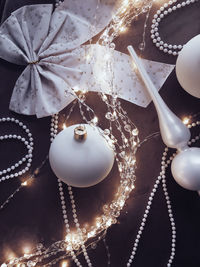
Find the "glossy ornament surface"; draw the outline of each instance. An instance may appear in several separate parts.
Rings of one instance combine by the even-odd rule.
[[[175,156],[175,157],[172,162],[171,170],[175,180],[179,184],[183,187],[190,190],[199,191],[200,189],[200,149],[198,148],[192,147],[194,148],[189,148]]]
[[[200,98],[200,35],[197,35],[188,42],[183,48],[180,52],[176,63],[176,72],[177,78],[180,84],[186,92],[187,92],[193,96]]]
[[[89,187],[97,184],[103,180],[107,176],[111,170],[114,162],[114,152],[109,146],[107,142],[101,134],[101,129],[97,127],[93,127],[87,124],[83,124],[79,125],[73,125],[60,132],[55,138],[51,145],[49,153],[49,158],[51,167],[56,176],[65,183],[71,186],[78,187]],[[82,129],[84,136],[81,137],[82,133],[81,134]],[[77,135],[81,135],[79,139]]]

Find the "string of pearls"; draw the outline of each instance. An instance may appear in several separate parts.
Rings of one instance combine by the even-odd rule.
[[[156,12],[152,21],[151,30],[151,38],[153,42],[156,46],[158,48],[165,53],[167,53],[170,55],[177,56],[182,48],[183,48],[183,45],[179,44],[179,45],[174,44],[169,44],[163,41],[160,36],[159,29],[159,25],[162,20],[168,15],[173,12],[184,7],[188,6],[194,3],[199,1],[197,0],[190,0],[184,1],[181,3],[177,3],[177,0],[171,0],[167,3],[166,3],[161,7]]]
[[[171,161],[175,155],[175,154],[168,160],[167,161],[167,156],[168,148],[165,148],[165,149],[163,153],[161,164],[161,171],[158,177],[157,178],[149,197],[148,201],[142,220],[142,222],[137,233],[137,234],[132,250],[131,254],[127,263],[127,267],[131,266],[136,254],[140,239],[146,224],[149,213],[152,205],[153,199],[156,193],[158,186],[162,180],[162,185],[165,197],[167,203],[168,213],[169,216],[172,229],[171,253],[170,258],[168,262],[167,267],[170,267],[175,255],[176,234],[176,229],[170,200],[169,195],[167,189],[165,172]]]
[[[6,118],[2,118],[0,119],[0,123],[5,123],[7,122],[16,124],[22,128],[25,132],[28,138],[28,139],[25,138],[20,135],[13,134],[5,135],[1,135],[0,137],[0,141],[7,140],[17,140],[23,142],[27,149],[27,154],[21,159],[16,163],[9,167],[5,169],[0,171],[0,182],[2,182],[11,178],[14,178],[20,176],[25,173],[30,169],[33,155],[32,153],[33,151],[33,139],[30,130],[27,128],[28,127],[18,120],[13,118],[8,117]],[[23,163],[26,163],[26,166],[22,169],[14,173],[12,173],[15,169],[19,168]]]
[[[171,244],[171,252],[167,265],[167,267],[171,267],[173,260],[175,256],[176,238],[176,230],[175,221],[173,215],[171,203],[169,195],[167,188],[166,179],[166,175],[165,175],[167,167],[169,166],[174,157],[175,157],[176,153],[174,153],[168,160],[167,157],[167,153],[169,149],[166,147],[164,150],[162,157],[161,166],[161,171],[159,175],[156,180],[151,193],[150,194],[147,205],[145,209],[141,224],[137,233],[137,235],[133,246],[132,251],[127,263],[127,267],[131,267],[132,263],[133,263],[142,234],[146,224],[147,220],[152,204],[155,195],[157,191],[158,186],[162,180],[162,186],[166,201],[168,210],[169,219],[170,219],[172,235]],[[197,141],[200,140],[200,134],[188,141],[188,145],[191,145]],[[188,125],[187,127],[190,128],[200,125],[200,121],[197,121],[193,123]]]
[[[80,228],[80,225],[78,220],[77,215],[76,207],[71,186],[68,186],[68,190],[70,198],[73,216],[74,221],[80,241],[80,245],[83,252],[83,254],[87,263],[89,267],[92,267],[92,265],[87,252],[83,238],[82,231]],[[70,233],[71,233],[70,228],[69,222],[67,214],[66,205],[64,196],[62,180],[58,179],[58,183],[60,196],[62,211],[66,230],[67,238],[66,236],[66,241],[72,241]],[[52,130],[51,134],[51,138],[52,142],[53,140],[57,134],[58,130],[58,114],[54,114],[56,115],[52,116],[52,121],[51,126],[52,126],[51,130]],[[75,254],[73,247],[70,244],[68,248],[71,252],[71,255],[73,260],[78,267],[82,266]]]

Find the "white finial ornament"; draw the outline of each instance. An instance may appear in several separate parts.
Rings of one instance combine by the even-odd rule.
[[[156,108],[158,115],[161,134],[163,141],[168,147],[175,148],[178,150],[178,155],[176,155],[172,162],[172,166],[171,167],[173,176],[177,183],[178,183],[186,189],[200,191],[200,148],[192,148],[188,147],[188,143],[190,139],[191,135],[190,131],[176,115],[169,109],[160,96],[151,80],[150,79],[141,62],[132,46],[128,46],[128,50],[138,69],[141,76],[152,99]]]

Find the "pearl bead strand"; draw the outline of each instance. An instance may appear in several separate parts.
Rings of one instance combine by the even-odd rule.
[[[140,239],[146,224],[147,218],[150,211],[152,205],[153,199],[157,191],[158,186],[162,180],[162,185],[168,209],[168,214],[170,219],[172,230],[172,236],[171,253],[170,258],[168,262],[167,267],[170,267],[172,262],[175,255],[176,234],[176,230],[172,211],[171,206],[169,195],[167,190],[166,181],[165,171],[168,166],[171,162],[170,160],[166,161],[167,151],[168,153],[168,148],[165,148],[165,149],[163,153],[161,164],[161,170],[159,175],[157,178],[149,197],[148,201],[142,220],[141,224],[137,233],[137,234],[132,250],[131,254],[127,263],[127,267],[131,266],[136,254]],[[173,157],[171,157],[171,161],[172,160]]]
[[[73,216],[74,222],[81,241],[81,247],[86,261],[89,267],[92,267],[92,265],[87,252],[86,247],[84,243],[82,233],[78,219],[77,214],[75,202],[73,194],[72,187],[70,186],[68,186],[68,190],[70,198]],[[68,218],[67,213],[66,205],[64,196],[62,180],[58,179],[58,183],[60,196],[62,210],[65,226],[67,235],[68,234],[70,234],[70,227]],[[50,134],[51,138],[51,142],[53,141],[56,136],[58,132],[58,114],[56,114],[52,116]],[[72,247],[70,250],[72,257],[73,260],[78,267],[82,267],[82,266],[77,257]]]
[[[32,135],[26,125],[25,125],[21,122],[19,120],[12,118],[9,117],[5,118],[0,118],[0,122],[4,123],[7,122],[14,123],[18,125],[24,130],[28,137],[28,141],[23,137],[20,135],[12,134],[1,136],[0,137],[0,141],[6,140],[10,140],[12,139],[20,141],[26,146],[28,153],[20,160],[16,163],[6,169],[0,171],[0,176],[3,176],[0,178],[0,182],[2,182],[11,178],[14,178],[20,176],[25,173],[30,169],[33,155],[32,153],[33,151],[33,140]],[[27,162],[25,168],[17,172],[13,173],[10,172],[12,172],[17,168],[21,166],[21,165],[26,162]]]
[[[177,0],[172,0],[167,3],[166,3],[159,9],[157,11],[153,18],[151,28],[151,38],[153,42],[157,48],[165,53],[167,53],[170,55],[177,56],[182,48],[183,48],[183,45],[179,45],[173,44],[175,45],[169,44],[167,43],[162,40],[159,33],[159,25],[163,18],[165,17],[172,12],[187,6],[196,2],[198,2],[198,0],[188,0],[181,3],[176,4],[177,2]]]
[[[175,152],[167,161],[167,157],[168,148],[166,147],[164,151],[162,156],[161,167],[161,171],[158,177],[157,178],[149,197],[148,201],[142,220],[142,222],[137,233],[137,235],[133,246],[132,251],[126,266],[131,267],[132,264],[135,257],[136,253],[142,233],[146,224],[147,218],[150,211],[154,196],[161,181],[162,181],[162,186],[167,205],[169,218],[170,220],[172,232],[171,247],[171,252],[170,257],[167,264],[167,267],[171,267],[173,260],[175,256],[176,238],[176,227],[173,215],[171,203],[168,191],[167,190],[165,171],[170,164],[176,154]],[[194,143],[199,140],[200,140],[200,134],[188,141],[188,145],[190,145]],[[200,121],[197,121],[187,126],[189,128],[195,127],[200,125]]]

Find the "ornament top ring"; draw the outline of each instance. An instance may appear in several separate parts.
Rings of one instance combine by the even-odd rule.
[[[57,177],[65,183],[71,186],[78,187],[89,187],[95,185],[100,182],[108,175],[112,168],[114,161],[114,151],[110,147],[105,139],[101,134],[101,129],[87,124],[83,124],[79,125],[73,125],[60,132],[55,138],[51,145],[49,155],[50,164],[53,171]]]
[[[87,132],[85,126],[79,125],[81,126],[76,127],[74,130],[74,138],[79,141],[81,141],[85,140],[87,136]]]

